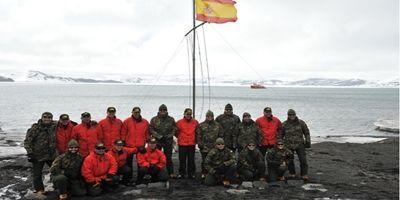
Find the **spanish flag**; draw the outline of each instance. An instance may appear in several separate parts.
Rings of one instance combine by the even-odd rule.
[[[202,21],[214,23],[218,23],[235,22],[237,19],[237,11],[234,5],[236,2],[232,0],[196,0],[196,19],[200,21]]]

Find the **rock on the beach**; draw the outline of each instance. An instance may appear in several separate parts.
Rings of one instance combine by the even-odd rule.
[[[242,182],[241,186],[244,188],[253,188],[253,182],[245,181],[243,182]]]
[[[126,191],[122,194],[125,195],[139,195],[143,192],[142,191],[141,189],[135,189],[127,191]]]
[[[324,188],[322,184],[314,184],[308,183],[310,184],[306,184],[302,186],[303,188],[304,189],[308,191],[318,191],[325,192],[328,190]]]
[[[166,184],[163,182],[156,182],[154,183],[150,183],[148,184],[148,188],[165,188]]]
[[[267,187],[267,183],[264,181],[254,181],[253,183],[253,187],[262,190],[260,189],[265,189]]]
[[[41,194],[34,193],[32,190],[27,190],[29,191],[25,194],[24,198],[28,200],[43,200],[47,198],[45,195]]]
[[[230,194],[243,194],[251,192],[249,190],[241,189],[228,189],[226,192]]]

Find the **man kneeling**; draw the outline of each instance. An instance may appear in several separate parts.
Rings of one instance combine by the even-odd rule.
[[[54,161],[51,166],[50,171],[53,183],[56,188],[59,192],[59,200],[67,199],[67,193],[74,196],[81,196],[86,194],[86,189],[80,172],[83,159],[81,155],[78,154],[79,145],[76,140],[73,139],[68,142],[68,148],[67,152],[58,156]]]
[[[249,142],[244,150],[240,153],[238,161],[238,172],[241,177],[244,181],[257,181],[255,180],[265,181],[265,170],[266,168],[263,155],[262,154],[256,147],[255,142]]]
[[[293,161],[293,154],[290,150],[285,147],[284,146],[283,140],[279,139],[277,142],[275,147],[267,151],[266,158],[268,165],[268,170],[269,182],[274,182],[278,180],[283,181],[285,180],[284,174],[288,169],[288,163]]]
[[[146,148],[142,147],[138,148],[137,160],[139,168],[138,171],[138,175],[137,179],[136,184],[137,185],[144,183],[144,177],[150,177],[152,182],[157,182],[159,181],[164,182],[168,182],[169,177],[166,169],[166,158],[163,152],[157,149],[157,141],[155,138],[151,138]]]
[[[224,140],[221,138],[217,138],[215,144],[215,148],[211,149],[207,155],[204,162],[205,167],[208,173],[205,178],[205,184],[208,186],[214,185],[222,180],[224,186],[229,186],[231,182],[235,179],[236,175],[236,163],[235,156],[232,150],[225,148]]]
[[[113,148],[109,151],[106,153],[110,155],[116,160],[118,167],[117,175],[122,176],[122,181],[121,179],[120,184],[122,184],[126,186],[130,186],[131,185],[132,173],[132,168],[128,166],[127,160],[128,156],[128,152],[123,148],[124,144],[125,143],[121,140],[115,140]],[[136,148],[134,148],[134,153],[136,153]]]
[[[104,192],[109,192],[115,190],[118,186],[118,176],[116,176],[117,170],[118,168],[116,160],[110,155],[105,153],[106,146],[102,143],[96,144],[94,152],[91,152],[85,159],[82,167],[81,172],[88,186],[88,194],[92,196],[97,196]]]

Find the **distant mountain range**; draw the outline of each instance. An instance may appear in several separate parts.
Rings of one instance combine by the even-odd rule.
[[[0,82],[33,82],[56,83],[120,83],[129,84],[152,85],[189,85],[191,82],[186,75],[169,75],[161,77],[157,77],[153,75],[107,75],[89,75],[86,77],[74,77],[58,75],[52,75],[39,71],[28,71],[28,73],[12,73],[4,75],[0,73]],[[289,81],[274,79],[257,81],[255,80],[232,78],[225,76],[219,77],[212,77],[210,81],[212,85],[248,86],[255,82],[260,83],[266,86],[299,86],[322,87],[399,87],[399,79],[387,81],[369,81],[361,79],[344,79],[322,78],[310,78],[302,80]],[[200,79],[197,84],[202,84]],[[207,84],[207,82],[203,80],[203,84]]]

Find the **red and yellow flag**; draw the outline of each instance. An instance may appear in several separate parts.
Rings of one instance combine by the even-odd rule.
[[[202,21],[214,23],[218,23],[235,22],[237,19],[237,11],[234,5],[236,2],[232,0],[196,0],[196,19],[200,21]]]

